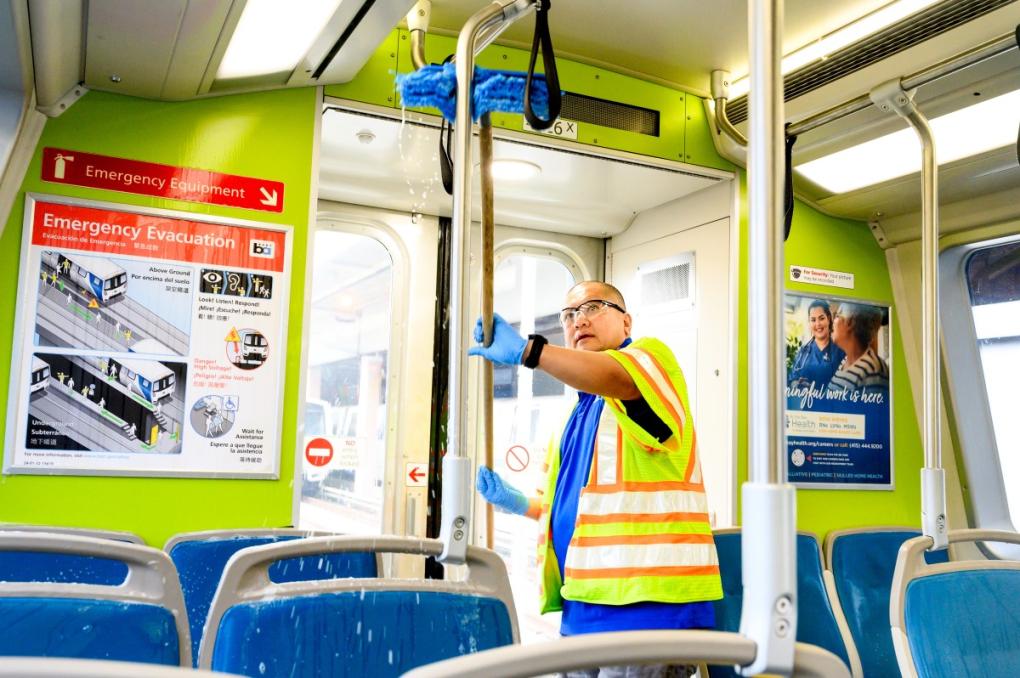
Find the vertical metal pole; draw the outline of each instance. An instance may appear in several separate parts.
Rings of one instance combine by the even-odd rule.
[[[752,141],[749,148],[748,176],[749,188],[749,376],[751,428],[749,433],[750,455],[750,477],[753,482],[776,484],[780,482],[779,455],[773,453],[785,447],[783,412],[781,406],[784,400],[783,328],[779,322],[782,306],[783,272],[783,249],[782,242],[784,166],[782,77],[780,68],[781,50],[782,3],[756,0],[751,3],[751,55],[749,111],[749,135]]]
[[[933,550],[948,547],[945,494],[945,478],[942,466],[939,410],[941,401],[938,297],[938,169],[933,135],[927,120],[904,89],[900,80],[896,78],[877,87],[868,95],[881,110],[899,115],[913,128],[922,145],[922,340],[923,398],[922,435],[925,457],[925,467],[921,472],[922,498],[922,527],[924,535],[933,538]]]
[[[785,457],[785,382],[782,317],[783,271],[784,101],[781,69],[783,0],[752,0],[749,4],[750,73],[748,183],[749,223],[749,376],[750,417],[749,426],[750,481],[742,487],[743,599],[740,632],[757,643],[754,662],[738,669],[742,675],[792,674],[797,623],[796,572],[796,505],[794,488],[783,483],[781,471]]]
[[[474,73],[475,49],[478,36],[485,30],[498,25],[503,19],[503,7],[494,2],[470,18],[459,34],[455,59],[457,86],[456,120],[454,126],[455,141],[451,243],[451,303],[455,305],[450,314],[449,393],[448,443],[446,456],[443,461],[443,484],[441,531],[443,551],[437,560],[444,563],[461,564],[465,562],[470,532],[470,511],[473,487],[472,468],[464,432],[467,415],[467,343],[471,319],[467,284],[470,254],[472,146],[471,85]]]

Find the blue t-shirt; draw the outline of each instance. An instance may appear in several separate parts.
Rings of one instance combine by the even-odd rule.
[[[825,349],[819,349],[814,339],[809,339],[798,351],[789,375],[790,382],[800,379],[809,382],[814,382],[816,388],[825,388],[839,368],[846,354],[842,349],[830,340]]]
[[[561,458],[550,519],[553,546],[562,581],[568,546],[572,538],[576,521],[580,491],[587,483],[591,467],[598,422],[605,402],[601,396],[578,392],[578,403],[566,425],[561,441],[560,452]],[[564,599],[560,633],[565,636],[587,633],[632,630],[714,628],[714,607],[711,602],[677,603],[645,602],[622,605],[604,605]],[[629,337],[620,348],[631,343]]]

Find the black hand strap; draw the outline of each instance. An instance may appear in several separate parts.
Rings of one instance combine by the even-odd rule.
[[[551,7],[551,0],[541,0],[536,10],[536,18],[535,29],[524,93],[524,115],[531,127],[536,130],[543,130],[549,128],[560,114],[562,103],[554,52],[548,25],[548,12]],[[548,119],[543,120],[534,113],[530,100],[531,88],[538,52],[541,47],[544,70],[548,93]]]
[[[442,183],[445,190],[448,195],[453,195],[453,162],[451,156],[453,123],[447,121],[444,116],[442,120],[439,138],[439,152]]]
[[[451,154],[452,148],[452,137],[453,123],[446,120],[445,115],[442,119],[439,140],[439,152],[441,176],[442,182],[444,189],[448,195],[453,195],[453,162]],[[453,59],[454,55],[450,54],[443,61],[444,64],[448,63]]]
[[[792,155],[793,148],[798,136],[785,136],[785,164],[784,187],[784,243],[790,236],[795,203],[793,188]]]

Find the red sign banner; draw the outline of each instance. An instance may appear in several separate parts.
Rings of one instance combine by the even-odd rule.
[[[35,204],[31,244],[45,247],[148,257],[214,265],[229,268],[282,272],[284,268],[286,233],[281,231],[217,224],[113,210],[42,202]]]
[[[174,166],[47,147],[43,150],[42,169],[42,180],[52,182],[188,201],[280,213],[283,209],[284,186],[282,182],[222,173],[200,169]]]

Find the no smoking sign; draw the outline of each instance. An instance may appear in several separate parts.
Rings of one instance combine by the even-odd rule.
[[[507,450],[505,459],[507,468],[514,472],[521,472],[526,469],[530,461],[530,456],[528,450],[524,447],[520,445],[513,445]]]

